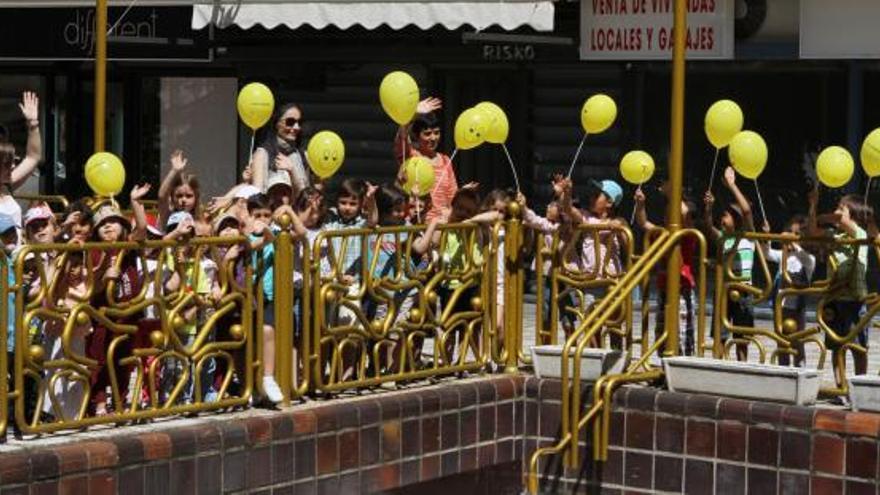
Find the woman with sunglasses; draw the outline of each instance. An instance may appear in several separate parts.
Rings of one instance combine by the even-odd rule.
[[[436,150],[440,140],[440,123],[434,112],[442,108],[442,101],[434,97],[429,97],[419,103],[415,117],[410,123],[400,127],[395,142],[395,155],[400,165],[398,176],[398,181],[402,184],[406,180],[404,164],[405,160],[414,156],[423,156],[431,161],[435,172],[435,184],[430,192],[432,205],[426,216],[427,222],[438,216],[442,210],[451,208],[452,200],[458,190],[457,181],[450,157]]]
[[[292,197],[296,197],[299,192],[312,184],[305,154],[301,149],[301,139],[303,119],[302,111],[298,105],[291,103],[287,103],[277,108],[270,123],[264,129],[265,137],[254,152],[250,165],[252,172],[252,183],[264,193],[275,175],[282,174],[289,174],[292,187]]]

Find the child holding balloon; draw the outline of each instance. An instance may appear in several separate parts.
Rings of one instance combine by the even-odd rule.
[[[833,272],[829,297],[819,318],[839,337],[846,337],[854,326],[861,323],[864,300],[867,294],[867,286],[866,275],[868,263],[868,246],[864,244],[836,244],[831,256],[836,263],[836,268]],[[815,187],[809,195],[809,208],[808,227],[811,235],[825,235],[837,240],[861,241],[867,239],[867,230],[874,221],[872,208],[866,204],[861,196],[853,194],[844,195],[839,201],[833,214],[817,215],[817,209],[819,194]],[[867,354],[853,351],[853,359],[856,376],[867,373]],[[836,354],[832,360],[836,377],[843,371],[838,368],[836,356],[842,344],[827,336],[825,345]],[[857,337],[857,343],[867,349],[868,345],[868,328],[865,324]],[[818,227],[822,223],[830,225],[830,229],[824,232]]]
[[[753,241],[743,238],[737,238],[737,232],[755,231],[751,208],[749,203],[736,184],[736,171],[728,165],[724,173],[724,184],[735,198],[735,202],[727,205],[720,219],[720,226],[716,226],[713,219],[713,207],[715,199],[710,190],[706,191],[704,199],[705,205],[704,215],[705,223],[713,239],[722,241],[723,261],[733,252],[731,270],[738,282],[751,285],[755,246]],[[742,294],[734,300],[728,292],[727,297],[727,318],[730,324],[737,327],[754,327],[754,317],[751,299],[748,294]],[[746,343],[736,343],[737,360],[747,361],[748,347]],[[721,337],[727,339],[727,334]]]

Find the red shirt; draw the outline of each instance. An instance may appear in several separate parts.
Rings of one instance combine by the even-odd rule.
[[[697,239],[692,236],[687,236],[682,238],[681,243],[681,255],[682,261],[680,275],[681,290],[692,290],[695,286],[695,268],[693,264],[698,247]],[[666,262],[664,261],[657,276],[657,287],[661,290],[665,289],[666,275]]]

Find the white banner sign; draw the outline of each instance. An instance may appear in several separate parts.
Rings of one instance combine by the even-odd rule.
[[[674,0],[581,0],[580,24],[581,28],[581,60],[650,60],[671,59],[673,43],[673,10]],[[734,14],[735,0],[687,0],[688,9],[687,30],[687,56],[691,58],[714,59],[731,59],[734,55]]]
[[[800,58],[845,58],[849,59],[864,58],[880,59],[880,0],[836,0],[832,2],[825,0],[800,0]]]

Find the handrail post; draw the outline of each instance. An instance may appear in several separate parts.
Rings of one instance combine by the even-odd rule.
[[[669,189],[667,211],[667,225],[671,234],[675,234],[681,228],[681,204],[682,198],[684,121],[686,25],[687,7],[686,0],[675,0],[674,13],[674,38],[671,107],[671,149],[668,173]],[[668,259],[666,282],[666,302],[664,318],[667,336],[665,356],[673,356],[678,353],[679,343],[679,309],[681,254],[680,247],[676,245]]]
[[[106,75],[107,53],[107,0],[96,0],[95,25],[95,67],[94,96],[94,148],[95,152],[105,151],[105,138],[106,98]]]
[[[276,360],[275,373],[283,398],[282,404],[286,407],[290,405],[292,386],[293,312],[293,240],[289,230],[291,220],[284,214],[279,221],[282,229],[275,238],[274,268],[273,273],[274,277],[275,345],[275,352]]]
[[[504,243],[505,253],[504,336],[506,353],[505,373],[514,373],[518,372],[518,365],[522,336],[522,304],[523,274],[522,259],[520,251],[523,243],[522,210],[520,204],[514,201],[508,204]],[[496,301],[490,301],[489,304],[496,304]]]

